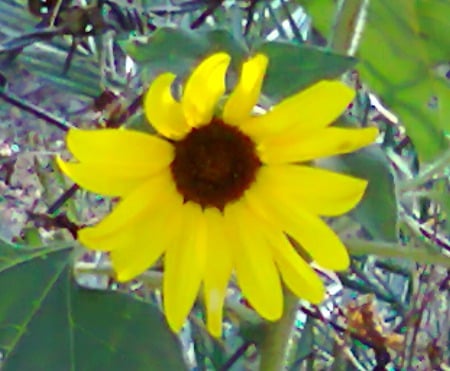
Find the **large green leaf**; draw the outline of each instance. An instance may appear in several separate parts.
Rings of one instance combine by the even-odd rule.
[[[78,287],[72,279],[70,267],[71,248],[29,250],[0,245],[0,350],[3,354],[3,371],[32,370],[75,370],[181,370],[186,369],[181,354],[179,343],[167,327],[161,314],[156,307],[119,293],[84,290]]]
[[[380,95],[387,106],[399,115],[422,160],[431,160],[449,145],[443,133],[450,132],[450,111],[447,107],[450,100],[450,84],[437,72],[436,67],[450,60],[450,40],[447,35],[450,28],[450,2],[446,0],[420,0],[416,1],[404,0],[372,0],[369,6],[366,25],[363,33],[358,55],[362,63],[358,66],[362,77],[375,92]]]
[[[305,8],[307,12],[311,15],[314,27],[325,37],[329,36],[331,29],[334,14],[337,8],[337,3],[333,0],[297,0],[298,3]]]
[[[233,57],[233,62],[236,67],[248,52],[246,46],[241,42],[237,40],[228,32],[224,30],[216,30],[204,32],[197,32],[186,29],[167,27],[162,27],[153,33],[150,37],[143,39],[137,38],[124,41],[120,43],[126,52],[139,64],[141,68],[148,69],[153,73],[157,73],[169,71],[178,74],[184,74],[195,64],[200,60],[209,54],[220,51],[225,51]]]
[[[292,43],[272,42],[262,44],[256,51],[266,54],[269,58],[269,64],[266,78],[264,82],[263,92],[273,99],[281,99],[290,95],[322,79],[331,79],[339,76],[350,68],[355,64],[356,60],[352,58],[336,54],[323,49],[305,45],[300,45]]]
[[[450,40],[447,35],[450,28],[450,2],[446,0],[395,0],[370,0],[367,12],[367,16],[357,56],[361,61],[358,67],[362,77],[372,90],[380,96],[387,107],[400,117],[422,160],[431,160],[448,147],[448,142],[444,135],[450,133],[450,88],[449,80],[445,78],[446,66],[450,61]],[[312,16],[314,24],[325,36],[329,36],[336,6],[334,0],[298,0]]]
[[[149,69],[153,74],[168,70],[177,74],[184,74],[202,58],[209,54],[219,51],[225,51],[232,56],[232,64],[236,72],[239,70],[241,62],[250,52],[242,41],[235,38],[228,32],[223,30],[216,30],[200,33],[189,30],[170,28],[161,28],[144,41],[137,39],[125,42],[121,45],[144,69],[146,75]],[[261,52],[267,55],[270,61],[263,88],[263,92],[273,99],[278,100],[290,95],[321,79],[334,78],[340,75],[354,65],[355,59],[335,54],[326,50],[305,45],[300,45],[292,43],[266,42],[252,48],[253,53]]]
[[[340,156],[326,159],[319,162],[320,165],[334,170],[368,180],[368,186],[363,199],[353,212],[353,216],[366,230],[374,239],[379,240],[396,242],[398,238],[398,213],[396,192],[394,178],[388,161],[385,154],[380,147],[375,146],[371,146],[350,154]]]
[[[341,161],[347,168],[349,174],[368,180],[368,186],[364,198],[354,211],[355,218],[363,225],[374,239],[389,241],[398,241],[398,217],[397,198],[394,177],[389,163],[384,152],[380,147],[372,146],[363,149],[357,152],[345,155],[341,157]]]
[[[147,38],[128,39],[119,43],[125,50],[136,62],[142,66],[150,65],[153,68],[176,73],[183,71],[183,63],[189,60],[193,61],[197,57],[206,51],[208,46],[207,41],[198,34],[190,30],[186,30],[174,28],[165,27],[157,30]]]

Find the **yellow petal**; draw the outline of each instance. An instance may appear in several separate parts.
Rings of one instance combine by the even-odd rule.
[[[151,211],[155,212],[164,207],[165,203],[174,202],[182,198],[175,189],[169,169],[150,179],[141,185],[125,197],[115,206],[114,210],[95,226],[86,228],[79,231],[78,237],[81,243],[92,249],[105,250],[111,250],[108,243],[102,242],[104,238],[110,235],[114,236],[117,231],[122,229],[131,224]]]
[[[283,310],[283,297],[279,274],[275,264],[271,248],[262,231],[263,226],[255,216],[243,202],[239,201],[237,203],[227,206],[224,211],[226,224],[229,230],[229,237],[235,236],[236,243],[233,243],[233,250],[234,264],[236,271],[237,280],[244,296],[258,313],[264,318],[270,320],[276,320],[280,318]]]
[[[301,162],[319,158],[349,153],[357,150],[374,142],[378,134],[378,130],[375,128],[349,129],[334,127],[312,133],[306,136],[299,131],[287,133],[282,136],[274,137],[262,142],[258,147],[259,154],[262,161],[267,164],[274,164],[294,162]]]
[[[140,275],[153,265],[167,249],[173,241],[174,236],[173,233],[168,233],[167,226],[172,226],[177,224],[178,211],[182,206],[181,198],[176,202],[165,202],[165,206],[156,210],[153,209],[131,224],[119,230],[115,233],[101,239],[101,246],[105,247],[110,246],[111,250],[110,256],[116,275],[117,280],[121,282],[126,282]]]
[[[192,307],[197,296],[204,273],[206,254],[206,225],[204,215],[199,205],[188,201],[180,210],[181,218],[181,227],[173,233],[178,233],[178,237],[168,249],[165,255],[164,262],[163,296],[165,314],[169,325],[174,332],[178,332],[182,327]]]
[[[190,129],[186,122],[181,104],[174,99],[171,91],[171,87],[177,75],[170,73],[165,73],[158,76],[150,86],[148,91],[144,97],[144,109],[147,119],[160,134],[168,138],[175,139],[181,139]]]
[[[309,212],[304,210],[301,205],[291,202],[286,203],[284,199],[276,199],[271,191],[270,186],[258,181],[246,192],[245,197],[252,209],[256,212],[268,222],[273,224],[277,228],[286,232],[298,241],[307,252],[318,264],[327,269],[334,270],[344,270],[348,268],[349,262],[349,258],[347,250],[333,230],[324,222],[318,217]]]
[[[324,80],[284,100],[267,113],[263,115],[252,118],[242,125],[242,130],[258,142],[273,135],[282,133],[288,129],[294,127],[300,131],[307,132],[322,129],[329,125],[341,115],[354,97],[355,91],[339,81],[328,81]]]
[[[294,248],[288,241],[284,235],[280,232],[271,232],[271,239],[272,245],[276,262],[282,278],[285,284],[295,295],[308,301],[314,304],[318,304],[323,300],[325,293],[325,289],[323,283],[317,274],[296,252]]]
[[[201,62],[194,70],[188,79],[186,83],[181,102],[182,102],[183,110],[188,124],[193,127],[197,127],[210,122],[212,118],[217,102],[221,98],[225,91],[225,76],[230,60],[230,56],[225,53],[221,52],[212,55]]]
[[[258,101],[262,85],[268,62],[268,58],[262,54],[258,54],[247,61],[243,63],[240,79],[227,101],[224,107],[223,114],[223,118],[224,122],[234,125],[238,125],[244,120],[248,118]]]
[[[207,228],[207,257],[205,269],[204,284],[204,289],[205,303],[207,315],[207,327],[209,332],[216,337],[220,337],[222,332],[223,309],[228,283],[232,269],[232,249],[230,241],[226,234],[223,226],[224,222],[222,214],[216,208],[209,208],[205,210],[205,216]]]
[[[137,187],[163,169],[167,168],[167,164],[154,164],[159,166],[148,167],[144,169],[138,164],[132,164],[125,167],[119,166],[113,163],[74,163],[66,162],[57,156],[56,161],[62,172],[70,178],[74,182],[86,190],[107,196],[124,196],[130,193]]]
[[[154,167],[160,168],[168,164],[172,161],[174,154],[173,146],[169,143],[155,136],[136,131],[119,129],[84,130],[76,129],[71,129],[66,136],[67,147],[77,160],[81,162],[87,162],[115,164],[124,166],[131,165],[139,166],[150,169]]]
[[[60,157],[56,157],[56,161],[61,171],[77,184],[86,190],[108,196],[122,196],[131,192],[137,187],[148,179],[148,175],[134,169],[120,167],[116,173],[108,164],[102,163],[71,163],[63,161]]]
[[[304,209],[314,214],[326,216],[336,216],[347,212],[356,206],[363,196],[367,185],[367,181],[322,169],[305,166],[286,164],[279,165],[263,166],[258,173],[258,181],[262,182],[272,193],[274,198],[281,200],[285,203],[294,203],[299,205]]]

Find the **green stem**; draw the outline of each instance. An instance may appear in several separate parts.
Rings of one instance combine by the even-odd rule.
[[[55,21],[59,13],[59,11],[61,7],[63,1],[62,0],[58,0],[54,6],[52,10],[51,16],[50,19],[50,25],[53,26],[55,25]]]
[[[74,268],[75,274],[89,274],[106,275],[112,278],[116,277],[115,276],[115,272],[111,264],[107,263],[100,265],[89,263],[77,262]],[[146,284],[148,288],[153,289],[161,289],[162,285],[162,273],[150,270],[140,275],[138,279]]]
[[[415,177],[411,179],[407,180],[400,184],[399,188],[399,192],[404,192],[414,190],[421,186],[428,181],[432,179],[435,175],[439,174],[445,170],[450,164],[450,150],[447,150],[442,156],[433,163],[423,170]]]
[[[406,246],[402,246],[394,243],[377,242],[354,239],[350,239],[344,241],[351,255],[374,255],[393,258],[402,258],[422,264],[439,265],[450,268],[450,257],[426,248],[414,248]]]
[[[368,6],[369,0],[340,0],[338,4],[338,8],[334,21],[333,30],[330,41],[330,47],[338,53],[353,55],[355,52],[363,29],[366,10]]]
[[[283,315],[279,321],[275,322],[270,322],[265,325],[264,336],[262,343],[260,347],[261,358],[260,371],[279,371],[285,369],[288,346],[296,316],[298,305],[298,298],[286,290],[284,296],[284,310]]]

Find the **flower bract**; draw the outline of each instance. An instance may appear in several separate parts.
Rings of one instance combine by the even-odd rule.
[[[184,84],[180,100],[173,98],[172,89],[176,76],[170,72],[159,75],[151,84],[144,98],[144,110],[149,123],[158,131],[155,135],[120,129],[81,130],[72,128],[67,135],[67,146],[76,161],[67,162],[57,159],[64,173],[83,188],[107,196],[119,197],[119,201],[112,212],[97,224],[79,231],[79,240],[90,249],[108,252],[119,281],[128,281],[138,276],[162,258],[164,266],[163,291],[164,312],[171,329],[180,331],[200,291],[205,304],[208,330],[215,336],[221,335],[224,302],[230,277],[234,275],[243,294],[254,309],[265,319],[278,320],[283,312],[283,285],[296,295],[317,305],[324,298],[324,285],[309,263],[301,257],[289,240],[294,239],[315,263],[326,269],[345,270],[349,263],[348,253],[339,238],[321,218],[340,215],[349,211],[363,198],[367,181],[310,166],[312,161],[319,158],[352,152],[373,142],[378,134],[375,128],[354,129],[329,126],[342,114],[354,96],[354,91],[339,81],[321,81],[281,102],[262,114],[255,114],[268,62],[266,55],[257,54],[244,62],[237,82],[230,94],[226,95],[225,77],[230,61],[228,53],[220,52],[206,58],[195,67]]]

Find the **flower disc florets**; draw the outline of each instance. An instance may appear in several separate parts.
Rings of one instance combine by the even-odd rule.
[[[261,163],[256,154],[255,145],[252,140],[238,129],[215,117],[210,124],[194,129],[184,138],[174,144],[175,150],[175,158],[171,165],[172,174],[178,190],[183,196],[186,201],[194,201],[203,207],[215,207],[222,211],[226,204],[238,200],[255,179]]]

